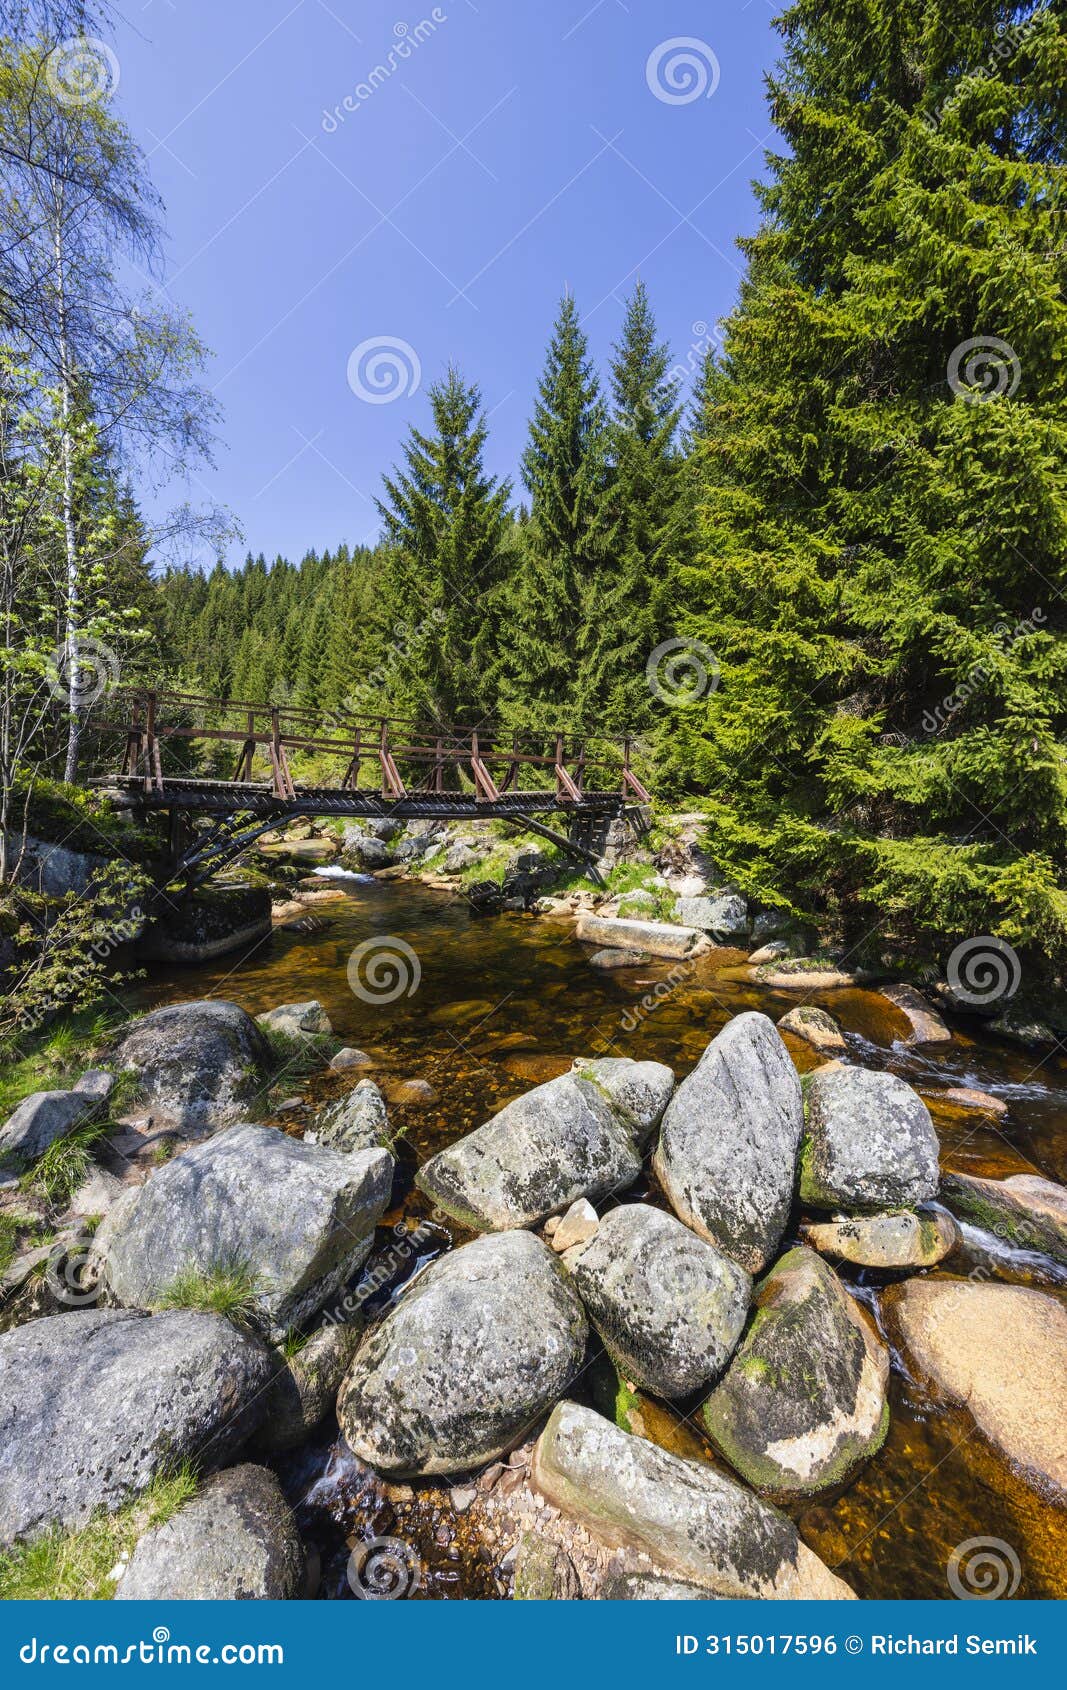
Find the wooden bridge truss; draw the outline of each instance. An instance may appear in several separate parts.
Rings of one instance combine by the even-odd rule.
[[[632,768],[632,740],[584,732],[525,733],[502,739],[487,728],[421,724],[385,716],[324,714],[302,709],[214,699],[179,692],[123,689],[107,694],[104,713],[92,723],[96,733],[120,746],[117,772],[97,779],[119,806],[170,815],[172,876],[199,886],[250,847],[261,835],[297,818],[504,820],[553,840],[595,872],[597,835],[612,820],[623,816],[640,829],[651,797]],[[293,778],[293,763],[304,756],[334,773],[327,784],[306,785]],[[229,747],[231,766],[219,776],[218,765]],[[563,818],[566,834],[545,819]],[[203,773],[205,762],[216,765],[210,777]],[[196,829],[195,818],[207,820],[207,828]]]

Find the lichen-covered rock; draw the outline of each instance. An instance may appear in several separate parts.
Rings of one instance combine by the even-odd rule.
[[[441,1258],[417,1278],[385,1320],[365,1340],[339,1394],[338,1418],[350,1449],[378,1471],[402,1476],[470,1471],[505,1453],[564,1393],[582,1365],[588,1333],[584,1312],[555,1257],[544,1243],[525,1231],[481,1238]]]
[[[572,1070],[580,1078],[588,1080],[605,1094],[609,1102],[630,1124],[639,1143],[646,1144],[659,1124],[674,1092],[674,1073],[666,1065],[651,1061],[637,1061],[627,1058],[603,1058],[599,1059],[577,1059]]]
[[[800,1038],[817,1050],[828,1051],[838,1054],[847,1051],[847,1043],[838,1022],[826,1011],[815,1006],[797,1006],[778,1021],[779,1031]]]
[[[817,1208],[875,1211],[918,1206],[935,1198],[939,1179],[939,1144],[929,1112],[920,1096],[899,1077],[885,1072],[839,1066],[818,1071],[807,1084],[806,1132],[801,1157],[801,1200]]]
[[[33,1093],[20,1102],[0,1132],[0,1166],[24,1167],[37,1160],[53,1143],[66,1136],[90,1117],[98,1105],[91,1096],[74,1091],[59,1090]]]
[[[380,1148],[352,1155],[301,1143],[270,1127],[242,1125],[228,1129],[176,1158],[114,1208],[97,1235],[93,1248],[112,1297],[126,1306],[157,1307],[178,1278],[191,1272],[205,1275],[237,1267],[248,1271],[255,1287],[253,1306],[272,1336],[281,1336],[288,1327],[301,1325],[358,1269],[372,1247],[375,1228],[391,1195],[393,1162]]]
[[[594,1200],[626,1189],[641,1173],[641,1155],[630,1123],[609,1102],[600,1086],[567,1074],[545,1084],[510,1103],[490,1121],[423,1164],[416,1183],[448,1214],[475,1230],[499,1230],[535,1226],[583,1196]]]
[[[112,1512],[144,1490],[163,1471],[188,1458],[207,1470],[226,1464],[254,1432],[263,1414],[272,1364],[265,1347],[213,1314],[182,1310],[153,1316],[133,1311],[91,1309],[35,1320],[0,1338],[0,1544],[33,1538],[53,1526],[80,1528],[99,1507]]]
[[[801,1247],[788,1252],[757,1288],[755,1319],[726,1374],[706,1402],[702,1413],[712,1440],[739,1473],[758,1490],[779,1497],[803,1497],[843,1482],[882,1445],[890,1422],[886,1390],[889,1371],[888,1353],[831,1268],[814,1251]]]
[[[693,1583],[652,1573],[630,1572],[617,1568],[608,1573],[599,1592],[600,1599],[613,1601],[654,1600],[685,1601],[718,1599],[708,1588]]]
[[[719,940],[745,941],[751,928],[747,902],[742,895],[725,890],[713,896],[683,897],[676,902],[675,919],[684,926],[697,929]]]
[[[954,1214],[1009,1241],[1018,1248],[1040,1252],[1061,1263],[1067,1264],[1067,1188],[1036,1175],[1016,1175],[1000,1181],[953,1173],[942,1180],[941,1198]]]
[[[725,1599],[848,1599],[854,1594],[801,1542],[791,1520],[709,1466],[675,1457],[644,1439],[623,1432],[591,1410],[565,1401],[553,1413],[534,1451],[531,1481],[552,1504],[581,1522],[608,1547],[642,1550],[663,1570]]]
[[[245,1105],[257,1095],[272,1055],[265,1034],[239,1005],[227,1002],[203,1001],[169,1006],[134,1020],[119,1037],[113,1052],[113,1066],[137,1071],[139,1090],[159,1122],[192,1130],[239,1119]]]
[[[334,1410],[339,1389],[358,1349],[362,1334],[361,1325],[328,1323],[316,1330],[295,1354],[283,1359],[270,1386],[264,1419],[256,1440],[258,1448],[272,1453],[296,1448],[307,1441]]]
[[[313,1131],[306,1138],[333,1149],[347,1153],[376,1148],[392,1149],[393,1142],[386,1103],[381,1091],[373,1081],[365,1079],[340,1100],[323,1111],[315,1122]]]
[[[749,1274],[670,1215],[646,1205],[626,1205],[608,1212],[591,1241],[569,1252],[564,1261],[594,1326],[621,1373],[635,1384],[661,1397],[680,1398],[706,1385],[723,1371],[735,1347],[745,1323],[752,1286]]]
[[[322,1005],[316,999],[304,1003],[282,1005],[257,1017],[258,1024],[269,1032],[282,1034],[290,1038],[308,1040],[331,1035],[333,1030],[329,1017]]]
[[[655,1168],[668,1199],[683,1222],[752,1274],[759,1271],[771,1260],[784,1232],[793,1197],[797,1153],[803,1126],[803,1101],[799,1077],[779,1034],[768,1018],[755,1012],[734,1017],[706,1050],[696,1070],[680,1085],[665,1113]]]
[[[1025,1478],[1059,1502],[1067,1498],[1067,1442],[1064,1437],[1064,1404],[1067,1399],[1067,1309],[1058,1298],[1028,1288],[946,1279],[913,1279],[883,1292],[882,1309],[893,1341],[899,1345],[910,1373],[967,1411],[983,1434]]]
[[[802,1239],[822,1255],[882,1270],[918,1269],[936,1266],[957,1247],[960,1241],[960,1230],[949,1214],[936,1208],[916,1211],[902,1211],[878,1215],[834,1216],[830,1221],[806,1224],[801,1228]]]
[[[293,1600],[302,1593],[305,1567],[304,1551],[294,1518],[274,1474],[262,1467],[244,1464],[217,1475],[165,1523],[149,1529],[139,1540],[114,1596],[121,1600]]]
[[[513,1600],[577,1600],[581,1598],[580,1581],[573,1562],[562,1547],[527,1531],[520,1542],[516,1559],[513,1592]]]

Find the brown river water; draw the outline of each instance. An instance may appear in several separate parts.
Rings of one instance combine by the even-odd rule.
[[[319,932],[279,931],[245,956],[191,969],[154,966],[137,995],[143,1007],[202,996],[231,998],[256,1014],[285,1002],[321,1001],[340,1040],[364,1050],[404,1138],[394,1203],[379,1237],[385,1250],[403,1222],[428,1221],[428,1207],[413,1186],[414,1169],[428,1156],[480,1124],[515,1096],[569,1068],[574,1057],[614,1054],[666,1062],[683,1078],[730,1016],[755,1008],[777,1019],[804,998],[754,983],[739,952],[716,951],[692,964],[658,963],[616,975],[592,969],[568,922],[551,918],[474,916],[463,898],[410,883],[322,878],[339,896],[311,907]],[[974,1538],[994,1538],[1009,1546],[1021,1568],[1017,1597],[1067,1596],[1067,1515],[1022,1482],[982,1439],[965,1413],[930,1400],[894,1361],[891,1428],[884,1448],[844,1489],[790,1509],[806,1542],[863,1597],[944,1599],[952,1595],[945,1576],[954,1548]],[[1032,1051],[997,1042],[975,1024],[954,1026],[954,1043],[922,1052],[906,1047],[906,1022],[874,991],[851,989],[810,995],[845,1027],[852,1061],[897,1072],[923,1092],[935,1117],[945,1168],[998,1177],[1031,1171],[1067,1183],[1067,1047]],[[293,1458],[280,1476],[303,1507],[301,1525],[322,1554],[324,1595],[343,1596],[346,1546],[390,1528],[380,1506],[330,1438]],[[448,1518],[448,1490],[416,1487],[414,1532],[429,1569],[418,1595],[442,1598],[496,1594],[458,1520]],[[936,1274],[981,1274],[1067,1296],[1067,1272],[1040,1256],[1013,1250],[967,1228],[964,1245]],[[418,958],[416,988],[386,1003],[366,1002],[349,985],[349,960],[356,947],[386,935],[406,943]],[[644,1431],[678,1453],[719,1464],[700,1430],[699,1403],[667,1405],[642,1398]],[[351,1076],[285,1080],[272,1094],[265,1116],[292,1132],[310,1123],[313,1107],[350,1086]],[[467,1235],[430,1224],[420,1253],[402,1261],[368,1310],[379,1311],[424,1262]],[[981,1114],[941,1103],[938,1093],[962,1085],[993,1093],[1010,1106],[996,1126]],[[877,1319],[879,1289],[896,1276],[844,1266],[841,1271]],[[788,1040],[802,1073],[823,1061],[808,1045]],[[622,1200],[659,1200],[651,1174]],[[304,1109],[271,1115],[281,1101],[304,1095]],[[426,1081],[433,1097],[410,1098],[406,1085]],[[405,984],[415,984],[415,966],[407,960]],[[379,990],[396,984],[379,974]]]

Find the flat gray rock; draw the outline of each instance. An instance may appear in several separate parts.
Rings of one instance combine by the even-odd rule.
[[[780,1498],[804,1497],[845,1482],[882,1445],[890,1422],[886,1391],[889,1369],[888,1353],[832,1269],[814,1251],[800,1246],[786,1255],[758,1286],[754,1321],[725,1376],[704,1405],[703,1416],[713,1442],[734,1468],[756,1489]]]
[[[380,1148],[348,1156],[321,1146],[305,1145],[272,1128],[246,1125],[230,1128],[172,1160],[113,1210],[98,1232],[94,1250],[113,1298],[128,1306],[157,1306],[181,1275],[238,1267],[249,1270],[257,1287],[252,1306],[274,1337],[306,1321],[357,1270],[372,1248],[375,1227],[391,1196],[393,1159]]]
[[[358,1083],[346,1096],[324,1110],[315,1121],[312,1137],[318,1144],[347,1153],[376,1148],[392,1149],[392,1136],[389,1125],[386,1102],[379,1088],[373,1081],[367,1079]]]
[[[799,1076],[774,1024],[763,1014],[746,1013],[734,1018],[708,1047],[695,1071],[681,1083],[665,1114],[654,1166],[669,1201],[683,1222],[750,1273],[760,1272],[773,1257],[784,1232],[793,1199],[796,1160],[803,1127],[803,1101]]]
[[[273,1472],[247,1463],[217,1475],[165,1523],[150,1529],[136,1544],[128,1566],[114,1593],[118,1600],[293,1600],[302,1594],[305,1565],[304,1551],[295,1521]]]
[[[181,1310],[152,1316],[133,1311],[94,1309],[39,1318],[0,1338],[0,1544],[33,1538],[56,1525],[68,1530],[83,1526],[97,1508],[113,1512],[145,1489],[163,1471],[187,1458],[209,1469],[227,1464],[252,1434],[265,1411],[265,1391],[274,1367],[265,1347],[217,1315]]]
[[[18,1105],[0,1132],[0,1164],[27,1166],[41,1157],[51,1144],[65,1137],[94,1113],[97,1103],[91,1096],[74,1091],[56,1091],[33,1093]]]
[[[380,1472],[401,1475],[462,1473],[481,1466],[507,1452],[565,1392],[583,1364],[588,1331],[583,1310],[551,1250],[531,1233],[519,1231],[481,1238],[441,1258],[418,1277],[394,1309],[366,1339],[341,1390],[337,1413],[346,1442],[356,1455]]]
[[[239,1119],[246,1104],[258,1094],[272,1057],[266,1035],[240,1006],[228,1002],[202,1001],[170,1006],[134,1020],[120,1036],[111,1055],[115,1068],[136,1070],[142,1096],[155,1115],[168,1123],[194,1131]]]
[[[114,1075],[106,1071],[94,1069],[83,1073],[72,1088],[75,1093],[88,1097],[97,1105],[102,1105],[108,1101],[114,1089],[115,1083]]]
[[[568,1074],[537,1088],[514,1101],[484,1125],[429,1160],[417,1174],[417,1185],[450,1215],[475,1231],[503,1230],[535,1226],[583,1196],[595,1200],[627,1189],[641,1172],[641,1154],[629,1122],[610,1104],[601,1087]]]
[[[752,1287],[749,1274],[687,1228],[673,1216],[644,1204],[617,1207],[605,1215],[590,1242],[569,1251],[564,1261],[591,1320],[620,1372],[638,1386],[664,1398],[680,1398],[706,1386],[724,1370],[744,1328]]]
[[[817,1208],[871,1211],[913,1207],[931,1201],[937,1194],[939,1179],[939,1145],[929,1111],[920,1096],[895,1074],[859,1068],[830,1067],[817,1071],[808,1082],[806,1097],[806,1131],[801,1158],[800,1194],[803,1201]]]
[[[700,1586],[713,1595],[733,1599],[849,1599],[855,1594],[802,1543],[791,1520],[709,1466],[676,1457],[641,1437],[626,1434],[593,1411],[568,1401],[556,1408],[535,1448],[530,1482],[554,1505],[581,1522],[608,1547],[637,1549],[651,1557],[665,1573]]]

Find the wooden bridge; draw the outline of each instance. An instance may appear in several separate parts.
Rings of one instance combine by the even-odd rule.
[[[651,797],[632,768],[632,741],[582,731],[530,732],[501,738],[483,725],[476,728],[213,699],[179,692],[123,689],[108,693],[91,729],[105,742],[116,741],[117,769],[95,780],[120,807],[169,814],[172,876],[200,886],[264,834],[293,819],[326,817],[465,820],[501,819],[550,839],[595,870],[597,836],[611,820],[622,817],[643,830]],[[302,761],[316,770],[313,785],[298,780],[292,772]],[[545,817],[564,819],[566,834],[548,824]],[[196,828],[195,818],[206,818],[209,826]]]

